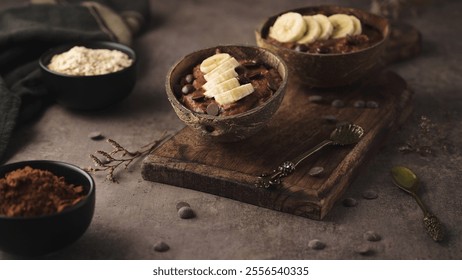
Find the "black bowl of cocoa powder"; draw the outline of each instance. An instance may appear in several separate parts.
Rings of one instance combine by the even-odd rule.
[[[94,181],[88,173],[76,166],[64,162],[39,160],[12,163],[0,167],[0,250],[10,254],[31,257],[41,256],[61,249],[71,244],[82,236],[90,224],[93,216],[95,204],[95,186]]]
[[[128,46],[116,42],[100,41],[89,41],[66,44],[54,47],[45,52],[39,59],[39,64],[43,81],[50,93],[59,104],[70,109],[85,111],[92,111],[105,109],[123,100],[131,93],[136,82],[136,68],[137,60],[135,51]]]

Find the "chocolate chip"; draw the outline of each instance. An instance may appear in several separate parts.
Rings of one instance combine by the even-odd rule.
[[[161,241],[160,241],[156,243],[153,247],[155,251],[160,252],[164,252],[169,250],[170,248],[165,242]]]
[[[217,116],[219,113],[219,109],[220,109],[218,105],[215,103],[211,103],[207,106],[206,110],[207,114],[214,116]]]
[[[104,139],[104,136],[100,133],[102,132],[97,131],[93,131],[88,134],[88,137],[93,140],[100,140]]]
[[[308,100],[311,102],[315,103],[319,103],[323,101],[325,99],[322,96],[318,95],[312,95],[308,97]]]
[[[306,52],[308,51],[308,47],[305,45],[298,45],[295,47],[295,51],[300,52]]]
[[[205,98],[205,95],[201,92],[197,91],[199,92],[194,92],[191,97],[191,99],[195,101],[199,101]]]
[[[250,79],[243,75],[239,75],[237,78],[239,82],[241,85],[246,84],[251,82]]]
[[[366,199],[369,199],[370,200],[378,198],[378,194],[375,191],[369,190],[362,192],[362,197]]]
[[[334,99],[336,100],[333,100],[331,104],[333,107],[340,108],[344,107],[345,105],[344,101],[338,99]]]
[[[178,210],[178,214],[181,219],[190,219],[195,217],[195,214],[191,207],[187,206],[183,206]]]
[[[366,104],[365,101],[361,100],[358,100],[354,102],[354,107],[357,108],[364,108]]]
[[[366,103],[366,107],[369,108],[374,109],[379,107],[379,104],[377,102],[373,101],[367,101]]]
[[[273,91],[277,91],[278,87],[278,85],[271,79],[270,78],[267,82],[267,88]]]
[[[190,93],[194,91],[195,89],[191,84],[187,84],[183,86],[181,90],[184,95],[185,93],[185,95]]]
[[[357,204],[357,200],[353,198],[345,198],[342,202],[343,206],[348,207],[355,207]]]
[[[316,49],[316,51],[317,53],[322,54],[326,54],[331,52],[329,48],[325,46],[322,46]]]
[[[321,117],[328,122],[331,123],[336,123],[338,121],[336,117],[332,115],[328,115]]]
[[[186,74],[185,81],[190,84],[194,81],[194,77],[193,74],[188,74],[187,76]]]
[[[362,245],[358,245],[355,249],[355,252],[361,255],[371,255],[375,252],[374,251],[369,245],[360,244]]]
[[[373,231],[368,231],[363,234],[363,238],[368,241],[375,242],[379,241],[381,240],[381,236],[375,232]]]
[[[182,201],[180,203],[179,201],[176,205],[177,212],[180,208],[185,207],[190,207],[190,204],[186,202]]]
[[[317,166],[315,167],[314,167],[310,169],[308,174],[311,176],[317,176],[321,175],[324,171],[324,168],[322,167]]]
[[[248,60],[250,61],[246,61],[242,63],[242,66],[249,68],[253,67],[257,67],[261,65],[258,61],[254,60]]]
[[[235,70],[238,75],[243,75],[247,72],[247,68],[246,67],[242,65],[237,65],[239,66],[235,67]]]
[[[308,247],[315,250],[321,250],[325,248],[325,243],[324,243],[321,241],[317,239],[312,239],[314,240],[310,240],[308,244]]]

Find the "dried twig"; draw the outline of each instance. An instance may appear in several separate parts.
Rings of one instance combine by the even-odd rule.
[[[112,182],[118,182],[115,177],[114,173],[118,168],[122,166],[126,169],[137,159],[152,152],[156,148],[165,140],[171,136],[165,132],[161,138],[141,147],[141,149],[134,152],[130,152],[116,141],[112,139],[107,139],[107,142],[112,146],[113,150],[109,152],[104,151],[100,150],[96,151],[97,155],[93,154],[89,155],[93,162],[96,167],[90,167],[86,168],[85,167],[86,171],[94,173],[97,172],[107,172],[106,179]]]

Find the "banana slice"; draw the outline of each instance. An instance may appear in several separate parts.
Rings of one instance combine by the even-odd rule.
[[[204,74],[208,73],[220,65],[222,62],[231,57],[228,53],[218,53],[216,54],[211,56],[203,60],[201,64],[200,63],[200,68],[201,72],[206,73]]]
[[[225,81],[238,76],[238,73],[233,69],[235,68],[231,68],[218,75],[212,79],[206,82],[206,83],[201,87],[207,91],[212,89],[213,88],[218,84]]]
[[[333,32],[331,37],[335,39],[345,37],[354,33],[355,29],[354,24],[352,19],[349,15],[343,14],[335,14],[328,17],[329,21],[330,21],[334,28]]]
[[[357,17],[350,15],[352,16],[350,16],[353,22],[354,26],[354,31],[352,35],[360,35],[362,32],[362,26],[360,21]]]
[[[230,104],[239,100],[247,96],[252,93],[253,93],[254,89],[254,88],[251,83],[247,83],[247,84],[242,85],[225,92],[217,95],[216,94],[214,98],[218,104],[223,105]]]
[[[302,44],[308,44],[313,42],[317,40],[319,37],[321,33],[321,28],[318,22],[314,19],[313,20],[313,16],[303,16],[304,21],[305,19],[306,28],[306,32],[304,36],[296,42]]]
[[[320,26],[321,28],[321,32],[318,38],[318,40],[325,40],[329,39],[332,34],[333,30],[333,26],[331,22],[329,21],[328,17],[322,14],[317,14],[313,16],[312,16],[314,20],[316,20]]]
[[[211,89],[204,92],[204,95],[207,97],[211,98],[217,95],[240,86],[240,84],[237,78],[232,78],[230,79],[225,81],[218,84],[214,87]]]
[[[228,70],[232,68],[233,70],[237,65],[238,67],[239,63],[233,56],[230,57],[219,64],[219,66],[218,66],[210,72],[204,75],[205,80],[207,81],[212,80],[219,75],[220,75]]]
[[[304,20],[301,14],[293,12],[288,12],[278,17],[273,25],[269,31],[269,36],[275,39],[280,42],[284,43],[291,42],[295,42],[299,39],[305,34],[306,30],[306,25]]]

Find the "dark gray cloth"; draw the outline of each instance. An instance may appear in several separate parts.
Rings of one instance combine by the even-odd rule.
[[[52,100],[42,83],[38,63],[39,56],[47,49],[60,44],[79,41],[98,40],[112,40],[116,42],[119,38],[112,33],[111,22],[104,22],[98,9],[82,5],[81,2],[89,2],[73,0],[65,1],[55,1],[60,4],[31,4],[0,11],[0,162],[4,161],[9,140],[16,126],[25,121],[35,118]],[[134,15],[138,21],[137,28],[142,24],[149,11],[148,0],[109,0],[105,1],[99,0],[96,4],[102,4],[103,8],[107,7],[122,19],[127,15],[133,17],[127,21],[127,29],[134,33],[134,28],[129,28],[134,19]]]

